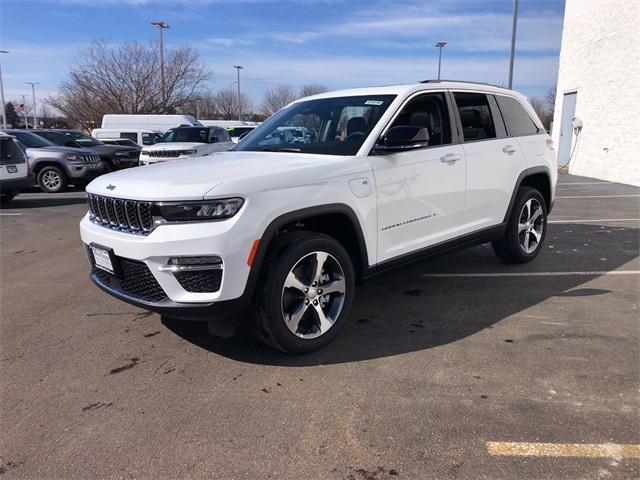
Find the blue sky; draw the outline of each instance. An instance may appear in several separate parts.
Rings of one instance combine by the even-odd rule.
[[[148,42],[157,38],[157,31],[148,22],[161,20],[171,24],[164,39],[169,46],[190,45],[200,50],[203,61],[213,72],[212,90],[227,87],[235,78],[234,64],[243,64],[242,87],[255,103],[259,103],[265,90],[283,82],[296,86],[312,82],[325,84],[332,89],[413,82],[437,76],[437,50],[433,45],[440,40],[448,43],[443,53],[442,77],[507,84],[513,0],[406,0],[402,1],[356,0],[0,0],[0,49],[12,51],[1,58],[6,100],[31,92],[27,81],[39,82],[39,98],[54,93],[78,50],[93,39],[104,39],[114,43],[134,40]],[[514,88],[528,95],[542,95],[556,82],[564,7],[564,0],[520,0]]]

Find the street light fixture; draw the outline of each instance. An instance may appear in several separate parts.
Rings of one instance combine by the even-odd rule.
[[[238,107],[237,105],[238,113],[238,120],[242,122],[241,101],[240,79],[240,70],[244,68],[242,67],[244,66],[237,65],[233,66],[237,71],[237,97]]]
[[[512,30],[511,47],[510,54],[509,77],[508,88],[512,90],[513,76],[513,72],[515,52],[516,34],[517,25],[518,7],[518,0],[514,0],[514,5],[512,26]]]
[[[1,69],[1,65],[0,67],[0,101],[2,105],[2,120],[3,128],[7,129],[6,112],[6,108],[4,96],[2,76]],[[0,54],[6,54],[10,53],[9,51],[5,50],[0,50]]]
[[[163,30],[171,27],[164,22],[158,21],[160,22],[151,22],[151,25],[158,27],[160,34],[160,52],[161,74],[161,85],[162,93],[163,111],[164,109],[166,100],[165,79],[164,62],[163,39]]]
[[[26,82],[26,83],[31,85],[32,89],[33,112],[33,122],[34,128],[37,128],[38,124],[37,123],[37,115],[35,91],[35,85],[39,85],[41,83],[37,82]]]
[[[442,49],[448,44],[445,42],[439,42],[435,44],[435,47],[439,48],[438,72],[437,79],[440,80],[441,76],[441,67],[442,53]]]

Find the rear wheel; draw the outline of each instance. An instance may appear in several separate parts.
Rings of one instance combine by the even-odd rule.
[[[516,199],[507,227],[505,235],[502,239],[497,240],[492,243],[495,253],[501,258],[507,261],[517,263],[525,263],[534,259],[541,250],[546,233],[547,219],[547,209],[545,200],[537,189],[529,187],[522,187],[518,192]]]
[[[293,232],[276,241],[273,250],[265,261],[267,268],[261,290],[258,294],[253,315],[252,330],[265,343],[288,353],[297,354],[307,353],[322,348],[335,338],[349,315],[353,301],[355,286],[355,275],[351,259],[342,245],[330,236],[314,232]]]
[[[53,166],[47,166],[41,169],[37,176],[37,181],[41,190],[46,193],[57,193],[63,191],[67,186],[68,180],[64,172],[60,168]]]

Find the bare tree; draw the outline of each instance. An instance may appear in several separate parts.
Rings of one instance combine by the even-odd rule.
[[[556,87],[553,87],[549,89],[545,95],[544,100],[546,106],[549,111],[553,112],[555,108],[556,96]]]
[[[205,91],[197,97],[186,103],[178,110],[182,113],[192,115],[197,118],[204,119],[213,119],[217,118],[217,108],[215,96],[212,91]]]
[[[216,92],[214,99],[215,106],[217,117],[218,117],[224,120],[233,120],[238,118],[238,112],[241,111],[245,113],[251,110],[251,103],[249,99],[245,94],[241,94],[240,99],[240,109],[238,109],[238,99],[237,90],[231,87],[227,87]]]
[[[81,50],[70,70],[68,78],[60,85],[58,95],[47,100],[49,104],[64,114],[75,123],[85,128],[93,127],[105,113],[166,113],[173,112],[201,94],[205,83],[212,77],[209,70],[200,63],[198,52],[189,47],[165,50],[165,73],[166,97],[163,99],[160,75],[158,44],[143,44],[136,42],[125,43],[117,46],[110,46],[106,41],[94,41],[87,47]]]
[[[547,103],[546,98],[534,97],[530,97],[529,101],[531,105],[541,121],[545,129],[549,130],[553,116],[553,107],[549,108]]]
[[[284,107],[298,98],[294,89],[289,85],[282,84],[265,92],[262,108],[265,113],[271,115]]]
[[[329,91],[328,87],[322,84],[318,84],[314,83],[315,84],[307,84],[302,86],[300,90],[300,97],[305,97],[315,95]]]

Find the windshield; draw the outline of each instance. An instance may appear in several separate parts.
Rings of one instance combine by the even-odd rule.
[[[276,113],[250,134],[233,149],[237,151],[283,151],[335,155],[355,155],[371,131],[394,99],[396,95],[375,95],[371,96],[336,97],[305,101],[297,103]]]
[[[170,130],[160,139],[160,143],[179,142],[208,143],[209,133],[209,128],[187,127],[185,128],[178,128]]]
[[[102,143],[90,136],[77,131],[71,131],[67,132],[64,132],[65,135],[70,137],[79,144],[84,147],[101,145]]]
[[[54,146],[53,143],[37,135],[32,133],[22,132],[17,132],[12,134],[17,138],[17,140],[21,143],[27,147],[32,148],[38,148]]]

